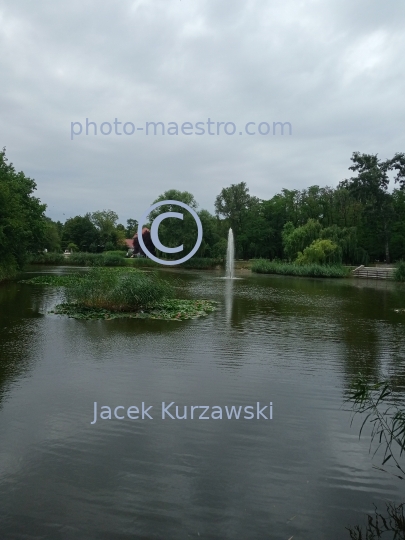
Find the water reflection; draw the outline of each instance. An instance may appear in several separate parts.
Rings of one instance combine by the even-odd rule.
[[[232,279],[228,279],[226,280],[225,281],[225,317],[228,324],[229,325],[230,325],[232,317],[233,302],[233,298],[234,280]]]
[[[23,285],[13,282],[0,285],[0,405],[3,400],[11,384],[32,368],[32,357],[31,352],[38,349],[39,344],[37,330],[40,317],[39,308],[42,304],[41,298],[31,291],[26,290],[27,294],[21,294]]]

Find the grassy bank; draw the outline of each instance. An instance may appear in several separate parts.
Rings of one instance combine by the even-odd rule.
[[[316,264],[304,265],[298,265],[291,263],[285,263],[261,259],[252,261],[251,270],[256,273],[285,275],[307,277],[317,277],[342,278],[349,276],[350,269],[337,265],[320,265]]]
[[[59,265],[97,267],[129,267],[137,268],[154,267],[156,268],[162,266],[148,258],[125,258],[125,252],[113,251],[115,252],[107,252],[99,254],[89,253],[73,253],[66,257],[62,254],[56,253],[43,253],[33,256],[30,260],[30,264]],[[194,257],[179,266],[188,269],[211,269],[222,264],[222,260],[213,258],[200,258]]]
[[[216,303],[205,300],[186,300],[174,299],[174,287],[168,282],[159,278],[154,274],[144,273],[139,270],[118,268],[114,269],[94,268],[87,273],[61,276],[50,275],[37,277],[21,281],[25,284],[64,287],[64,302],[55,307],[52,313],[64,315],[78,319],[147,318],[169,320],[181,320],[199,317],[216,310]]]

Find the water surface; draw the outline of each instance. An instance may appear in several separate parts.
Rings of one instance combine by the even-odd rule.
[[[178,296],[218,300],[219,310],[203,319],[179,322],[134,320],[78,321],[48,314],[61,297],[58,289],[15,283],[0,286],[0,539],[104,540],[205,538],[210,539],[348,539],[344,526],[361,522],[364,514],[385,499],[401,501],[403,486],[391,476],[373,469],[367,436],[358,441],[358,422],[350,428],[350,415],[343,407],[344,392],[360,370],[375,378],[385,372],[405,375],[405,315],[393,311],[405,306],[405,288],[392,283],[340,280],[325,280],[253,275],[242,271],[236,281],[222,280],[216,272],[163,271],[162,275],[170,279],[182,278]],[[243,406],[273,403],[273,420],[161,420],[161,401],[180,405]],[[99,420],[93,426],[93,402],[110,407],[153,404],[153,420]],[[60,273],[64,269],[40,269]]]

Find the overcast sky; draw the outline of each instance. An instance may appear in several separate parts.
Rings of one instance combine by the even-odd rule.
[[[140,216],[163,191],[173,188],[192,192],[201,207],[213,211],[215,196],[229,184],[247,181],[251,194],[267,200],[283,188],[300,189],[316,184],[334,186],[348,175],[352,151],[375,153],[385,159],[405,149],[404,33],[405,7],[404,0],[271,0],[90,0],[0,0],[0,108],[0,142],[14,166],[37,181],[39,198],[48,205],[47,215],[60,220],[90,211],[113,208],[123,221]],[[185,135],[180,132],[183,122],[207,122],[209,118],[216,124],[210,129],[216,133],[218,121],[236,125],[235,135],[226,135],[220,125],[220,135]],[[134,135],[114,135],[101,135],[100,123],[132,122],[136,129]],[[145,135],[145,123],[159,122],[179,124],[179,135]],[[247,129],[257,131],[260,122],[267,122],[271,128],[270,135],[247,135],[244,130],[247,122],[256,122]],[[290,122],[293,135],[272,134],[273,122]],[[97,124],[98,135],[85,134],[86,117]],[[71,121],[83,124],[83,133],[71,139]]]

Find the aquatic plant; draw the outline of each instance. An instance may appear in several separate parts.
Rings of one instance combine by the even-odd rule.
[[[134,311],[115,311],[103,308],[95,308],[78,305],[77,303],[65,303],[57,305],[51,313],[62,315],[81,320],[110,320],[120,318],[152,319],[163,320],[183,320],[196,318],[204,316],[217,309],[217,303],[212,301],[204,300],[186,300],[172,299],[157,303],[157,304],[144,310]]]
[[[403,388],[397,387],[393,381],[386,379],[372,384],[364,375],[360,374],[347,393],[346,403],[350,403],[353,417],[358,414],[365,415],[360,430],[360,436],[366,423],[371,425],[371,435],[370,450],[373,443],[377,444],[374,456],[380,447],[383,451],[382,466],[392,465],[392,473],[398,480],[403,480],[405,475],[405,468],[402,462],[405,455],[405,404],[403,394]],[[390,502],[386,504],[386,513],[382,514],[375,508],[374,515],[367,515],[367,524],[364,530],[358,525],[348,528],[351,540],[371,540],[383,538],[392,538],[405,539],[405,517],[404,513],[405,503],[397,504]],[[385,468],[377,467],[381,471],[387,472]],[[394,533],[387,537],[386,533]]]
[[[79,279],[83,278],[83,274],[76,273],[78,274],[72,274],[60,275],[50,274],[36,277],[24,280],[20,280],[20,283],[28,284],[33,285],[38,285],[60,287],[66,287],[70,286]]]

